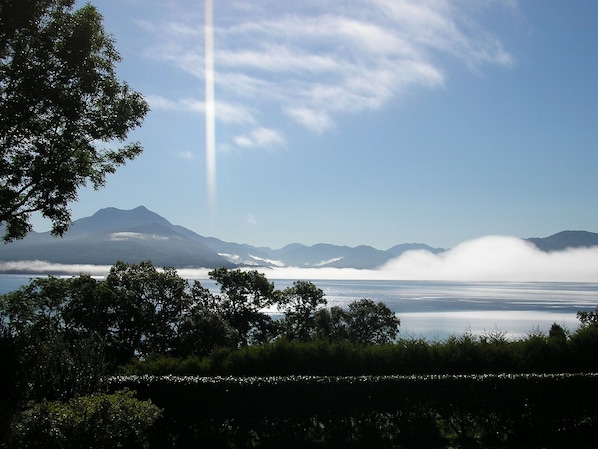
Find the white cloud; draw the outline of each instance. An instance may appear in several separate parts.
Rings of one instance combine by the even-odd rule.
[[[443,253],[435,254],[425,251],[409,251],[378,269],[373,270],[355,269],[280,267],[262,270],[269,279],[319,279],[364,280],[412,280],[486,282],[598,282],[598,247],[570,249],[563,251],[547,253],[539,250],[533,245],[515,237],[495,236],[487,236],[462,243],[454,248]]]
[[[259,111],[276,106],[292,120],[313,132],[320,133],[330,129],[339,114],[360,113],[385,107],[392,99],[416,88],[431,89],[445,85],[447,76],[446,61],[452,57],[476,71],[487,65],[508,66],[513,64],[514,58],[503,46],[499,37],[484,28],[483,18],[502,11],[512,13],[513,1],[489,2],[473,7],[469,2],[441,0],[331,0],[326,2],[309,1],[295,2],[219,2],[215,9],[215,60],[217,96],[236,108],[247,111]],[[142,28],[156,36],[156,42],[147,49],[147,56],[173,65],[199,78],[203,78],[203,59],[201,19],[197,14],[187,14],[157,23],[141,23]],[[255,120],[257,113],[245,114],[235,123],[248,123],[249,116]],[[244,135],[236,144],[249,145],[253,139]]]
[[[116,241],[137,240],[168,240],[170,237],[151,234],[147,234],[132,232],[117,232],[109,235],[108,238],[109,241]]]
[[[254,214],[250,213],[248,213],[245,220],[247,224],[253,226],[257,225],[257,220]]]
[[[489,236],[465,242],[450,250],[436,255],[426,251],[411,251],[388,263],[380,270],[395,279],[430,280],[489,281],[515,281],[530,282],[534,281],[593,282],[598,281],[598,248],[569,249],[564,251],[548,253],[539,250],[529,242],[513,237]]]
[[[152,110],[161,110],[177,112],[190,112],[205,113],[205,102],[197,99],[189,98],[183,98],[178,100],[174,100],[157,95],[146,95],[145,98],[150,104]],[[250,107],[239,104],[235,104],[221,101],[216,103],[216,119],[225,123],[250,124],[256,122]]]
[[[77,275],[82,274],[86,274],[94,276],[105,276],[109,273],[111,266],[84,264],[65,264],[51,263],[46,261],[34,260],[26,260],[22,261],[0,262],[0,271],[5,272],[16,271],[31,274],[46,274],[55,273]]]
[[[255,129],[248,134],[235,137],[234,142],[238,147],[245,148],[270,148],[274,146],[279,146],[285,143],[285,140],[282,134],[276,130],[261,127]]]
[[[175,155],[181,159],[187,160],[187,161],[195,159],[196,154],[190,151],[181,151],[177,153]]]
[[[298,122],[310,130],[317,133],[321,133],[333,126],[332,120],[326,111],[310,109],[304,107],[302,108],[286,108],[284,112]]]

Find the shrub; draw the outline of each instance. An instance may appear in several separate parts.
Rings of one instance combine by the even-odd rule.
[[[75,398],[67,402],[55,401],[44,401],[32,404],[30,408],[18,413],[13,420],[9,431],[7,448],[81,449],[92,447],[96,449],[129,448],[145,448],[148,444],[148,430],[161,415],[161,410],[149,401],[141,401],[134,398],[132,391],[118,391],[112,394],[97,394]]]

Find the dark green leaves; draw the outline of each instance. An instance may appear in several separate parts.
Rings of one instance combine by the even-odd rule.
[[[0,0],[0,121],[0,223],[6,224],[4,240],[9,241],[24,237],[31,229],[29,222],[30,214],[37,211],[52,221],[54,235],[63,235],[72,220],[67,204],[77,199],[77,189],[90,183],[95,188],[103,187],[107,174],[113,173],[117,167],[140,154],[143,148],[137,143],[122,145],[130,131],[141,124],[149,109],[142,96],[116,77],[115,68],[120,59],[113,37],[105,32],[99,12],[90,3],[75,11],[71,0]]]
[[[96,394],[72,399],[67,402],[54,401],[56,402],[43,401],[17,414],[11,426],[8,437],[11,448],[78,448],[87,447],[112,449],[120,447],[133,448],[147,447],[148,431],[163,412],[150,401],[141,401],[134,398],[133,391],[119,391],[112,394]]]

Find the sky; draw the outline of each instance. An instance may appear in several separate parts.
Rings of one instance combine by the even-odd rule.
[[[448,249],[485,236],[544,237],[566,229],[598,232],[598,110],[598,2],[591,0],[565,1],[461,0],[213,0],[213,55],[206,57],[205,0],[91,0],[104,17],[105,30],[113,34],[123,59],[117,75],[144,95],[152,108],[143,125],[129,135],[143,144],[145,153],[108,177],[106,187],[98,191],[85,187],[71,208],[74,219],[89,216],[103,207],[132,209],[140,205],[198,233],[227,241],[279,248],[294,242],[305,244],[369,245],[384,250],[400,243],[419,242]],[[214,111],[214,161],[207,161],[206,114]],[[207,102],[206,69],[213,56],[214,103]],[[50,226],[36,218],[36,231]]]

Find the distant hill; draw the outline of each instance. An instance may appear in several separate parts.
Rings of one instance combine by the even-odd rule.
[[[141,206],[131,210],[122,210],[110,207],[100,210],[91,216],[76,220],[62,238],[52,237],[49,232],[43,233],[32,232],[25,239],[0,246],[0,261],[40,260],[54,263],[111,265],[118,260],[129,262],[151,260],[156,266],[193,267],[215,268],[221,266],[231,267],[244,266],[283,266],[353,268],[365,269],[378,267],[408,250],[417,249],[439,252],[444,250],[421,244],[402,244],[385,251],[366,246],[348,247],[321,243],[311,246],[294,243],[278,249],[228,242],[212,237],[205,237],[179,225],[173,225],[167,219]]]
[[[526,240],[534,244],[539,249],[546,252],[561,251],[570,248],[591,247],[598,246],[598,233],[594,233],[585,231],[573,231],[569,230],[560,232],[545,238],[528,238]]]
[[[118,260],[129,262],[152,261],[156,266],[193,267],[213,268],[217,267],[262,266],[326,267],[341,268],[374,269],[410,250],[424,250],[433,253],[439,253],[446,250],[419,243],[402,243],[385,250],[363,245],[355,247],[343,246],[322,243],[311,246],[293,243],[279,249],[228,242],[212,237],[202,236],[184,227],[172,224],[167,219],[141,206],[131,210],[122,210],[114,208],[101,209],[92,216],[76,220],[63,238],[52,237],[49,233],[30,233],[25,239],[0,246],[0,262],[35,260],[66,264],[83,264],[112,265]],[[545,238],[532,238],[526,239],[541,250],[548,252],[572,248],[598,246],[598,234],[584,231],[564,231]]]
[[[0,261],[40,260],[54,263],[112,265],[118,260],[132,263],[150,259],[155,265],[162,266],[215,268],[221,266],[232,267],[236,265],[202,243],[199,236],[195,239],[185,233],[162,217],[141,206],[132,210],[121,210],[113,208],[102,209],[92,216],[75,221],[63,238],[55,238],[48,233],[32,233],[22,240],[3,245],[0,249]]]

